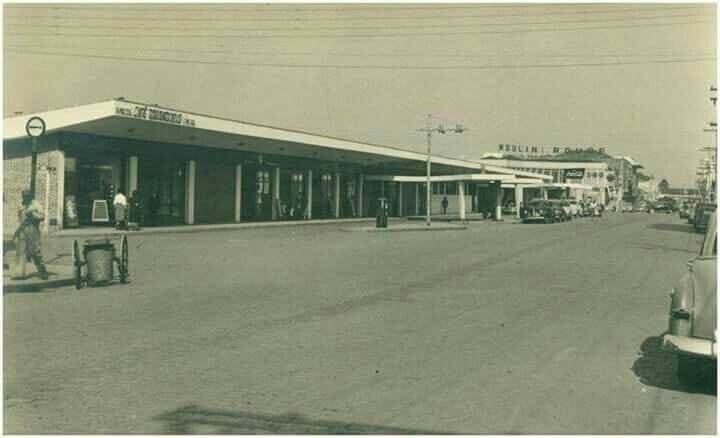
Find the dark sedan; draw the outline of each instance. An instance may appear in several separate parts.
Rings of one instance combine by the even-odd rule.
[[[538,222],[551,223],[560,220],[558,208],[556,208],[550,201],[541,199],[536,199],[529,202],[520,209],[520,216],[523,223],[532,222]],[[559,208],[560,212],[563,208]]]

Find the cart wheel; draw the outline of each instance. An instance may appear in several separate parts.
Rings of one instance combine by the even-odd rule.
[[[129,257],[128,248],[127,237],[128,236],[124,235],[121,240],[121,257],[119,265],[120,281],[123,283],[127,283],[129,275]]]
[[[72,253],[73,259],[73,265],[74,277],[76,289],[81,289],[83,286],[83,282],[82,275],[81,271],[82,263],[80,259],[80,253],[79,246],[77,240],[74,240],[73,245],[73,249]]]

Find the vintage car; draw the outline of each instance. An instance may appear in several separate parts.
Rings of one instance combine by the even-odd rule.
[[[680,219],[687,219],[689,216],[689,205],[686,201],[679,206],[678,213]]]
[[[520,209],[520,215],[522,223],[533,222],[538,222],[551,223],[559,220],[557,216],[558,212],[556,208],[547,200],[539,199],[535,199],[530,201]]]
[[[663,349],[678,354],[678,378],[685,383],[692,383],[698,378],[698,367],[702,360],[717,360],[717,226],[715,212],[709,219],[707,231],[698,256],[688,262],[689,272],[685,273],[675,287],[671,289],[670,296],[671,300],[668,331],[663,340]]]
[[[692,224],[696,232],[705,232],[706,230],[708,221],[713,212],[715,212],[716,208],[716,204],[706,203],[700,203],[695,206],[694,212],[694,216]]]
[[[675,206],[674,201],[666,199],[662,199],[660,200],[659,200],[655,203],[654,208],[655,212],[659,212],[672,213],[674,212]]]

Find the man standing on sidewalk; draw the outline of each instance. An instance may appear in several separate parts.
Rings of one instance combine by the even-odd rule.
[[[34,263],[41,278],[45,281],[48,277],[48,273],[42,258],[41,241],[41,237],[39,225],[45,218],[39,203],[33,197],[31,190],[23,190],[21,206],[18,211],[18,220],[20,224],[12,239],[16,242],[16,257],[15,276],[21,278],[26,276],[26,260],[31,259]]]
[[[122,189],[119,189],[114,197],[113,202],[114,207],[115,211],[115,217],[116,229],[118,230],[127,229],[126,222],[127,199],[125,196]]]

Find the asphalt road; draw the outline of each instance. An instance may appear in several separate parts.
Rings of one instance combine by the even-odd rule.
[[[674,215],[610,214],[600,219],[548,225],[470,224],[468,230],[421,233],[349,233],[334,225],[130,237],[132,284],[4,295],[4,433],[472,433],[715,434],[716,383],[711,369],[698,387],[684,387],[675,379],[675,357],[660,351],[660,340],[666,328],[670,286],[686,270],[685,263],[698,250],[700,238]],[[69,251],[69,239],[46,242],[46,258]]]

